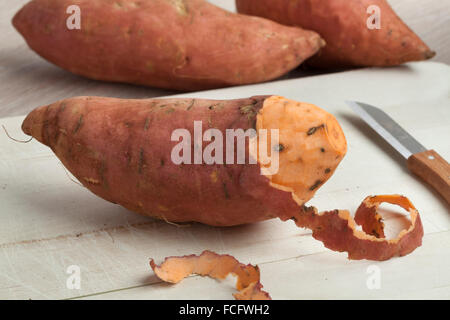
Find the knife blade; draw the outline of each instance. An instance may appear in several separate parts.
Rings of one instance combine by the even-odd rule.
[[[408,169],[432,187],[450,204],[450,164],[434,150],[428,150],[387,114],[381,109],[365,103],[353,101],[346,101],[356,114],[405,158]]]

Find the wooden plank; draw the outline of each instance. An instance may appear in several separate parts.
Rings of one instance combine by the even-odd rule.
[[[423,246],[411,255],[383,262],[361,261],[351,261],[345,260],[338,254],[328,251],[277,261],[258,264],[261,270],[261,280],[264,286],[274,299],[450,299],[450,252],[448,248],[450,244],[450,231],[425,236]],[[229,299],[234,291],[232,279],[223,283],[193,275],[176,285],[172,285],[159,282],[134,288],[111,292],[85,297],[80,297],[80,299],[199,299]],[[372,280],[376,273],[380,274],[379,287]]]

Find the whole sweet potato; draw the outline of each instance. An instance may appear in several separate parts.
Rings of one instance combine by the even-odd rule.
[[[287,27],[265,19],[230,13],[203,0],[153,0],[149,1],[125,0],[33,0],[23,7],[13,19],[13,24],[26,40],[29,46],[45,59],[69,71],[92,79],[145,85],[177,90],[196,90],[261,82],[276,78],[295,68],[307,58],[316,53],[324,43],[317,33],[294,27]],[[65,10],[74,4],[80,8],[81,28],[69,30],[66,23],[70,16]]]
[[[236,0],[237,7],[239,12],[263,17],[288,25],[299,26],[316,31],[324,38],[327,44],[318,54],[308,61],[308,64],[320,67],[383,66],[389,66],[401,64],[410,61],[416,61],[432,58],[435,54],[395,13],[386,0]],[[377,6],[380,10],[380,29],[367,27],[373,23],[371,13],[375,13],[372,6]]]
[[[100,197],[142,214],[176,222],[195,221],[217,226],[228,226],[254,222],[277,217],[287,220],[300,211],[302,206],[332,174],[346,152],[346,141],[340,126],[332,115],[311,104],[297,102],[276,96],[259,96],[251,98],[225,101],[197,99],[166,99],[124,100],[112,98],[82,97],[68,99],[35,109],[25,119],[22,126],[23,131],[51,148],[70,172],[87,188]],[[253,165],[248,159],[242,163],[238,163],[238,142],[233,139],[232,162],[225,161],[229,150],[219,157],[224,162],[206,163],[177,163],[173,157],[174,148],[181,143],[179,138],[173,140],[173,133],[180,129],[195,137],[195,121],[200,122],[204,131],[214,128],[222,132],[224,147],[227,130],[252,129],[259,133],[264,129],[268,130],[277,129],[280,134],[277,145],[271,133],[264,142],[271,153],[279,155],[279,171],[269,171],[268,160],[257,156]],[[186,150],[192,150],[188,160],[195,157],[196,148],[205,152],[211,143],[190,139]],[[244,139],[246,154],[250,153],[252,137]],[[215,136],[214,142],[221,139]]]

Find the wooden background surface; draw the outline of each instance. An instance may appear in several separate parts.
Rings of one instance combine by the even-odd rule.
[[[0,117],[26,114],[37,106],[51,103],[63,98],[80,95],[98,95],[131,98],[141,98],[173,94],[173,92],[151,88],[105,83],[88,80],[71,74],[52,65],[41,58],[29,49],[23,39],[11,25],[11,18],[28,0],[9,0],[0,2]],[[450,64],[450,37],[449,33],[450,19],[450,1],[434,0],[390,0],[391,3],[398,13],[438,54],[433,61],[438,61]],[[230,10],[235,10],[234,0],[212,0],[210,1]]]

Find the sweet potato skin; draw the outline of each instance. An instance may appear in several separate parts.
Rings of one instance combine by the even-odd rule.
[[[132,100],[92,97],[79,97],[65,100],[33,110],[25,120],[22,127],[23,131],[51,148],[69,171],[88,189],[104,199],[121,205],[133,211],[174,222],[195,221],[216,226],[228,226],[260,221],[273,218],[279,215],[288,216],[299,209],[289,192],[280,191],[269,186],[269,179],[261,175],[258,165],[176,165],[171,160],[171,151],[176,142],[171,142],[171,134],[174,129],[187,128],[193,137],[193,121],[202,120],[204,131],[207,125],[225,132],[225,129],[241,128],[245,130],[254,126],[255,113],[261,106],[266,97],[225,101],[194,99],[162,99]],[[248,113],[240,111],[242,106],[251,106],[255,112]]]
[[[145,1],[123,0],[33,0],[23,7],[13,19],[13,24],[26,40],[29,46],[45,59],[73,73],[97,80],[129,83],[187,91],[261,82],[274,79],[297,67],[303,61],[318,51],[324,42],[317,33],[293,27],[283,26],[269,20],[230,13],[203,0],[159,0]],[[65,11],[69,5],[79,5],[81,12],[81,30],[67,30],[66,21],[69,16]]]
[[[325,40],[327,44],[320,52],[308,61],[309,65],[325,68],[363,66],[389,66],[398,65],[410,61],[417,61],[432,58],[435,54],[396,14],[386,0],[294,0],[236,0],[237,7],[239,12],[268,18],[283,24],[303,27],[318,32]],[[381,8],[381,29],[370,30],[367,26],[367,20],[369,16],[366,9],[373,4]]]

